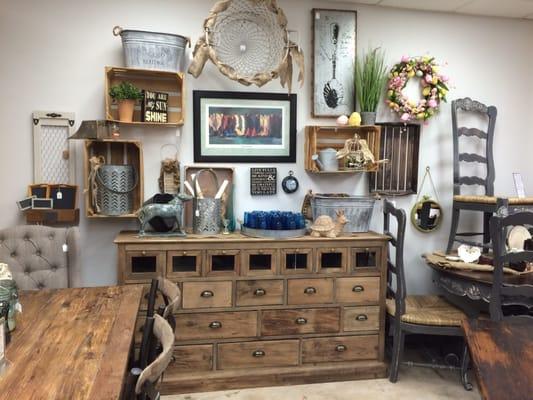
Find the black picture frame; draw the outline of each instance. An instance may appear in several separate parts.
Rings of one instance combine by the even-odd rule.
[[[194,140],[194,162],[223,163],[296,163],[297,127],[297,94],[273,93],[239,92],[211,91],[197,90],[193,92],[193,118]],[[283,155],[270,154],[266,155],[261,155],[261,149],[254,149],[255,151],[246,151],[247,155],[239,154],[232,155],[224,154],[205,154],[202,145],[202,136],[206,131],[202,132],[202,124],[204,120],[202,113],[202,102],[221,100],[224,102],[224,107],[233,108],[243,108],[246,103],[257,105],[262,101],[271,105],[278,103],[279,107],[289,111],[289,123],[281,121],[285,128],[281,128],[280,136],[286,135],[284,140],[288,145],[288,149],[282,149],[287,153]],[[238,150],[242,153],[247,150],[245,146]],[[235,100],[235,106],[229,101],[227,100]],[[288,128],[288,132],[284,131]]]

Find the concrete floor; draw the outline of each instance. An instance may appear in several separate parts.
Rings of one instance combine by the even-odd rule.
[[[443,400],[447,399],[468,400],[472,399],[479,400],[480,396],[475,384],[475,378],[470,370],[470,379],[474,385],[474,390],[470,392],[465,391],[461,384],[458,372],[416,367],[406,367],[402,366],[400,370],[399,379],[396,384],[390,383],[387,379],[365,380],[331,383],[278,387],[273,387],[178,395],[161,397],[165,400],[352,400],[356,399],[373,400],[399,400],[403,399],[414,400]]]

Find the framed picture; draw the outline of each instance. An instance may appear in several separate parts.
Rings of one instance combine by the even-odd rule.
[[[297,98],[295,94],[291,95],[272,93],[228,92],[208,91],[193,91],[194,133],[194,162],[232,162],[255,163],[273,162],[280,163],[296,162],[296,114]]]
[[[350,115],[355,109],[355,93],[354,74],[356,51],[357,12],[353,11],[318,9],[312,9],[313,27],[313,82],[312,87],[313,99],[312,112],[314,117],[337,117],[341,115]]]

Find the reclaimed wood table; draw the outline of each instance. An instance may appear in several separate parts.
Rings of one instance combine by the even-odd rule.
[[[473,361],[481,393],[485,400],[499,400],[503,399],[522,400],[531,400],[533,396],[533,344],[531,340],[531,334],[533,330],[533,319],[525,318],[512,318],[499,321],[493,321],[485,319],[465,320],[463,324],[463,328]]]
[[[142,285],[48,290],[19,293],[23,311],[17,318],[17,325],[6,351],[6,358],[10,364],[0,378],[0,399],[34,400],[41,399],[120,399],[127,371],[129,355],[133,340],[135,323],[142,295]]]

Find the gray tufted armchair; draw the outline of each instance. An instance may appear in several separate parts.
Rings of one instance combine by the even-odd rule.
[[[81,272],[79,262],[79,228],[58,228],[36,225],[24,225],[0,230],[0,262],[7,263],[20,290],[25,290],[51,288],[81,287]]]

